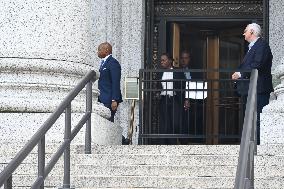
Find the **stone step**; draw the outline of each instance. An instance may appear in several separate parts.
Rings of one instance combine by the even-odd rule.
[[[236,170],[236,166],[176,166],[149,166],[145,165],[135,166],[105,166],[83,165],[78,165],[71,168],[71,174],[75,176],[78,175],[94,175],[103,177],[106,176],[184,176],[188,176],[194,177],[192,176],[207,177],[218,176],[227,177],[225,176],[231,177],[235,176]],[[14,175],[37,175],[37,167],[33,165],[27,164],[22,164],[16,171]],[[63,165],[56,165],[54,169],[48,174],[54,176],[59,176],[64,174],[64,170]]]
[[[192,166],[166,166],[150,165],[116,166],[107,166],[85,165],[80,165],[71,166],[71,175],[85,175],[108,176],[175,176],[196,176],[209,177],[214,176],[231,177],[235,176],[236,170],[236,166],[204,166],[200,165]],[[284,168],[280,166],[255,166],[255,178],[264,178],[262,179],[277,177],[284,177]],[[21,164],[14,174],[21,175],[37,175],[37,166],[30,164]],[[52,176],[63,175],[63,164],[57,164],[54,168],[49,175]],[[2,168],[4,164],[0,164],[0,168]]]
[[[257,148],[257,155],[267,155],[272,156],[270,155],[284,156],[284,152],[283,147],[284,149],[284,144],[269,144],[264,145],[258,145]]]
[[[199,155],[197,154],[204,155],[238,155],[239,147],[238,145],[181,145],[175,146],[177,145],[171,145],[167,146],[165,145],[161,146],[157,145],[109,145],[110,146],[102,145],[92,145],[92,154],[137,154],[152,155],[156,154],[161,155],[166,155],[170,154],[179,155],[193,155],[191,154]],[[0,148],[0,157],[4,156],[5,157],[9,156],[14,157],[17,152],[23,147],[23,143],[19,142],[20,143],[11,143],[5,142],[7,143],[1,143]],[[61,143],[59,142],[50,143],[46,144],[46,153],[54,153],[58,148]],[[70,148],[71,148],[71,153],[82,154],[84,153],[84,146],[81,144],[72,144]],[[32,152],[37,154],[37,145]]]
[[[276,178],[283,178],[284,176],[284,156],[282,155],[258,155],[256,156],[255,157],[255,178],[265,179]]]
[[[160,154],[158,155],[164,154],[189,155],[193,154],[214,155],[238,155],[239,151],[239,145],[176,145],[168,145],[170,146],[162,145],[163,146],[155,145],[112,145],[108,146],[104,145],[92,145],[92,153],[95,154]],[[257,155],[268,155],[272,156],[275,155],[280,156],[284,156],[283,145],[277,144],[279,145],[257,145]],[[16,143],[12,143],[6,142],[0,144],[0,157],[10,156],[12,157],[23,147],[23,143],[20,142]],[[57,150],[60,143],[58,142],[54,142],[46,145],[46,153],[53,153]],[[71,144],[71,152],[76,153],[84,153],[84,146],[81,144]],[[36,154],[37,147],[32,151]]]
[[[110,166],[104,167],[98,166],[82,165],[78,165],[75,169],[75,174],[86,175],[107,176],[157,176],[164,177],[168,176],[191,177],[220,177],[218,176],[227,177],[234,177],[236,173],[236,166],[201,166],[203,165],[197,166],[148,166],[144,165],[136,166]]]
[[[277,178],[273,177],[275,178],[256,178],[255,181],[255,188],[264,189],[274,189],[272,188],[279,189],[283,189],[284,187],[284,180],[283,176],[282,178]]]
[[[284,156],[282,155],[259,155],[255,156],[255,165],[256,167],[261,166],[278,166],[283,167],[284,165]]]
[[[83,164],[100,165],[98,166],[109,165],[163,165],[167,166],[174,165],[186,166],[193,165],[205,165],[203,166],[210,165],[230,165],[234,166],[238,164],[237,163],[238,157],[234,156],[230,156],[206,155],[182,155],[178,156],[170,155],[116,155],[85,155],[79,155],[71,161],[82,162]]]
[[[135,145],[100,145],[92,144],[92,152],[98,154],[138,154],[136,153],[143,154],[166,154],[170,153],[177,154],[206,154],[208,155],[213,154],[225,154],[236,155],[238,154],[239,146],[235,145],[176,145]],[[14,153],[19,151],[25,144],[21,142],[15,143],[4,142],[6,143],[1,143],[0,150],[1,155],[11,152]],[[46,153],[53,153],[57,149],[61,142],[52,143],[46,143]],[[84,151],[84,146],[81,144],[71,144],[71,150],[74,150],[74,152],[83,153]]]
[[[112,146],[92,145],[93,154],[83,154],[83,145],[71,145],[71,170],[72,178],[75,188],[107,188],[111,187],[116,188],[215,188],[233,188],[238,158],[239,145],[199,145],[177,146],[160,146],[156,145],[144,146],[121,146],[123,145]],[[284,160],[283,145],[260,145],[258,148],[258,153],[255,157],[255,188],[284,188]],[[27,157],[24,164],[19,167],[17,171],[18,175],[14,175],[13,179],[17,187],[23,188],[31,183],[36,177],[37,167],[37,155],[35,149],[32,154]],[[55,169],[50,174],[46,182],[48,188],[57,188],[62,186],[63,174],[63,160],[61,158]],[[9,143],[0,146],[0,152],[5,155],[12,155],[14,147],[8,149]],[[58,143],[47,144],[47,159],[49,159],[52,153],[57,149]],[[0,155],[0,171],[13,156],[9,156],[5,157]]]
[[[191,154],[198,155],[238,155],[239,151],[239,145],[107,145],[109,146],[101,145],[93,145],[92,148],[92,152],[96,154],[137,154],[154,155],[152,154],[166,155],[170,154],[177,155],[193,155]],[[80,146],[77,147],[80,148]]]
[[[227,178],[229,177],[179,177],[173,176],[163,177],[131,176],[104,177],[92,176],[84,176],[78,175],[71,178],[71,186],[78,188],[91,188],[102,187],[109,188],[107,187],[120,188],[131,188],[135,187],[144,188],[177,188],[223,188],[233,188],[234,177]],[[21,186],[28,186],[32,181],[35,178],[31,176],[14,176],[14,183],[21,183]],[[46,181],[45,180],[45,185],[51,187],[57,187],[62,185],[62,177],[48,177]]]
[[[235,166],[237,164],[238,158],[237,156],[229,155],[169,155],[144,155],[136,154],[138,155],[130,154],[122,155],[94,154],[76,154],[71,156],[71,164],[75,164],[104,165],[108,166],[109,165],[170,165],[182,165],[186,166],[191,165],[231,165]],[[23,163],[37,164],[37,154],[30,154],[24,161]],[[11,159],[8,157],[2,158],[2,163],[8,163]],[[46,154],[46,164],[50,158],[51,158],[52,154]],[[63,160],[63,155],[60,159],[61,164]]]
[[[162,177],[130,176],[105,177],[93,176],[86,176],[78,175],[75,177],[71,177],[71,186],[77,188],[84,188],[88,189],[99,188],[189,188],[187,189],[194,188],[212,189],[233,188],[235,179],[234,177],[198,177],[170,176]],[[284,178],[255,178],[255,188],[262,189],[280,189],[284,188]],[[16,187],[23,188],[29,186],[32,182],[34,178],[33,176],[15,176],[12,180],[16,183],[22,183]],[[57,188],[62,186],[63,181],[62,177],[56,177],[48,177],[45,183],[46,188]]]
[[[280,166],[256,166],[255,169],[255,178],[275,178],[279,177],[277,178],[283,177],[284,179],[284,167]]]

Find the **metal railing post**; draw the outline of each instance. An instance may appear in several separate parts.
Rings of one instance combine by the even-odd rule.
[[[257,155],[257,95],[255,95],[255,99],[254,108],[255,112],[254,110],[253,121],[254,137],[253,135],[254,139],[254,155]]]
[[[4,189],[12,189],[12,175],[5,181],[4,185]]]
[[[85,154],[91,154],[91,115],[90,117],[87,121],[86,124],[85,141]],[[92,83],[91,81],[87,83],[86,90],[86,112],[92,112]]]
[[[64,176],[63,185],[63,189],[67,188],[70,189],[70,143],[69,143],[66,148],[64,152]],[[64,141],[70,141],[71,133],[71,102],[67,107],[65,111],[65,126]]]
[[[143,141],[142,140],[141,133],[143,132],[142,128],[143,124],[142,123],[142,119],[144,119],[143,109],[142,106],[144,106],[142,102],[142,79],[144,83],[144,72],[141,71],[143,70],[139,70],[139,86],[138,84],[139,88],[139,131],[138,140],[138,144],[141,145]]]
[[[41,139],[38,144],[38,177],[44,178],[45,161],[45,134]],[[44,181],[43,181],[39,188],[42,189],[44,189]]]
[[[250,167],[249,171],[250,171],[248,176],[251,182],[249,183],[251,183],[251,187],[254,188],[254,143],[252,140],[250,143],[250,148],[249,152],[250,150],[249,156],[250,154],[250,162],[249,162],[250,164],[249,169]]]
[[[251,187],[251,183],[249,179],[248,178],[244,178],[244,188],[242,189],[251,189],[250,185]]]

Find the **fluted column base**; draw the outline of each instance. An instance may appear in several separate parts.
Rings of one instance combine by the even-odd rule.
[[[272,100],[268,105],[263,108],[263,113],[261,113],[260,118],[260,128],[261,144],[284,144],[284,139],[283,135],[284,131],[284,81],[284,60],[283,58],[282,64],[276,67],[275,72],[275,76],[281,80],[281,83],[275,87],[274,92],[276,99]]]

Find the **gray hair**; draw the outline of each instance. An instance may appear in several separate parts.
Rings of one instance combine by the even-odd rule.
[[[254,35],[258,37],[261,37],[261,29],[260,25],[259,25],[255,23],[250,23],[252,24],[248,24],[247,27],[249,30],[253,30]]]

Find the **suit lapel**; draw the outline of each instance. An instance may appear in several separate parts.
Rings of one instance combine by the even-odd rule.
[[[246,63],[246,61],[249,56],[249,55],[253,53],[255,49],[258,45],[261,40],[261,38],[257,39],[257,40],[251,48],[246,54],[242,62],[242,65],[245,61]]]
[[[250,51],[248,51],[243,59],[242,63],[243,65],[246,61],[250,53]]]

